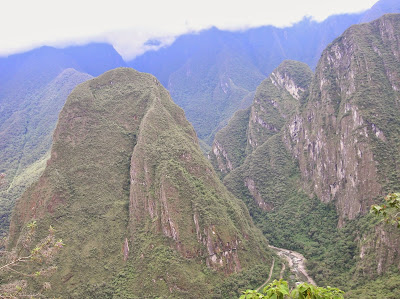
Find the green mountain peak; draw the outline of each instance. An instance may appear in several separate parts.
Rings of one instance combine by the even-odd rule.
[[[20,234],[27,222],[35,219],[39,225],[39,236],[52,224],[66,245],[58,256],[58,271],[51,276],[52,295],[93,297],[106,296],[111,293],[117,296],[161,296],[165,294],[176,297],[209,295],[217,283],[222,283],[228,274],[244,271],[258,264],[270,264],[272,260],[266,241],[252,223],[249,213],[242,203],[226,190],[217,177],[211,165],[202,154],[193,128],[184,116],[183,110],[173,103],[168,93],[154,76],[126,68],[118,68],[80,85],[70,94],[60,116],[54,135],[51,157],[43,174],[37,182],[31,186],[17,202],[11,223],[9,247],[18,246]]]

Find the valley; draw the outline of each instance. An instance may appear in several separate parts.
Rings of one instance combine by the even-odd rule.
[[[371,212],[371,206],[383,204],[385,195],[400,191],[400,2],[393,0],[379,0],[367,11],[331,16],[320,22],[307,17],[285,28],[267,25],[239,30],[226,30],[213,27],[178,35],[165,44],[155,39],[141,45],[148,50],[126,60],[111,44],[97,42],[59,47],[46,46],[0,58],[0,229],[2,253],[0,259],[0,297],[83,298],[238,298],[247,290],[256,293],[275,280],[283,279],[291,291],[301,282],[321,288],[332,286],[346,292],[333,298],[400,298],[400,233],[396,211],[386,214],[386,206],[376,206],[375,214],[389,215],[395,225],[383,221]]]
[[[284,259],[286,259],[288,263],[290,271],[295,275],[297,283],[298,282],[306,282],[313,285],[317,285],[307,272],[305,264],[306,261],[303,255],[299,253],[294,251],[276,247],[270,245],[269,247],[276,251],[278,255]]]

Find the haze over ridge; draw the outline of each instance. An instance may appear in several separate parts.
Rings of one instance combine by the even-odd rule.
[[[85,44],[92,42],[106,42],[112,44],[125,60],[129,60],[149,50],[172,43],[177,36],[191,32],[197,32],[214,26],[224,30],[240,30],[267,25],[286,27],[300,21],[307,16],[317,21],[321,21],[334,14],[362,12],[370,7],[377,1],[373,0],[353,1],[338,0],[328,4],[314,0],[298,1],[286,0],[268,4],[260,0],[250,0],[245,3],[207,0],[201,2],[192,2],[177,0],[165,2],[154,0],[145,2],[120,0],[114,1],[112,5],[106,2],[82,1],[73,0],[63,3],[46,0],[40,0],[33,2],[26,0],[22,11],[20,2],[7,1],[3,6],[4,14],[0,21],[0,34],[2,41],[0,48],[0,56],[8,55],[26,51],[44,45],[60,47]],[[147,42],[156,39],[155,43]]]

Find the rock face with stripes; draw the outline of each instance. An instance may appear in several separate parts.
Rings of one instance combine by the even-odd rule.
[[[76,296],[106,296],[109,292],[122,296],[129,294],[141,297],[166,295],[177,297],[210,294],[215,284],[222,281],[229,275],[262,263],[272,263],[272,258],[266,240],[254,226],[245,205],[227,191],[200,150],[195,132],[182,111],[171,99],[168,93],[155,77],[127,68],[120,68],[106,73],[80,85],[71,93],[60,115],[54,135],[51,157],[43,174],[18,201],[11,223],[9,248],[18,247],[26,224],[35,219],[38,224],[38,236],[44,233],[47,226],[52,225],[66,244],[58,258],[58,269],[51,279],[51,295]]]
[[[372,204],[381,202],[386,194],[400,189],[400,99],[400,14],[391,14],[369,23],[352,26],[324,50],[313,75],[299,62],[284,62],[258,88],[251,108],[237,112],[227,126],[217,133],[209,158],[229,189],[238,197],[244,200],[257,223],[277,246],[303,250],[303,241],[296,241],[308,235],[311,242],[315,236],[309,230],[320,232],[331,226],[330,238],[339,233],[338,240],[345,235],[352,243],[351,256],[358,256],[359,260],[349,260],[356,272],[351,278],[357,283],[366,277],[370,279],[382,274],[395,264],[395,268],[400,269],[398,242],[399,232],[375,223],[373,219],[368,217],[368,212]],[[308,217],[314,213],[313,219],[326,219],[323,223],[312,225]],[[322,275],[320,269],[318,283],[332,283],[324,279],[331,274]],[[328,250],[336,251],[335,244],[326,244]],[[318,256],[311,247],[310,259]],[[329,221],[327,217],[329,208],[332,216]],[[352,288],[351,282],[346,281],[347,287]],[[319,243],[323,238],[317,237]]]

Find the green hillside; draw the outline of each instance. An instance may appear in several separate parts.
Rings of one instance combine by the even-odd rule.
[[[255,228],[244,204],[227,191],[200,150],[195,132],[180,108],[173,103],[168,93],[153,76],[125,68],[120,68],[106,73],[77,87],[70,95],[60,115],[54,138],[50,159],[42,176],[28,189],[17,203],[11,223],[9,248],[20,245],[24,225],[33,219],[39,224],[37,238],[44,235],[50,223],[66,245],[62,250],[57,261],[58,270],[49,278],[52,287],[47,296],[106,298],[113,297],[130,298],[167,296],[179,298],[209,296],[217,293],[214,289],[228,278],[232,280],[240,273],[243,287],[256,286],[266,278],[260,277],[247,286],[245,277],[251,277],[253,268],[266,274],[272,263],[272,255],[262,234]]]
[[[279,67],[258,87],[254,102],[248,110],[236,114],[226,127],[217,134],[209,156],[215,168],[221,171],[226,187],[246,203],[254,220],[273,245],[299,251],[308,259],[308,271],[320,285],[335,285],[349,292],[349,298],[360,298],[370,286],[381,284],[391,290],[371,290],[371,296],[378,298],[395,298],[399,288],[390,287],[398,277],[399,250],[398,246],[399,232],[378,222],[367,213],[372,203],[382,201],[383,195],[399,188],[398,160],[399,154],[399,112],[397,108],[399,95],[399,38],[400,15],[387,15],[374,22],[351,27],[323,52],[312,80],[308,89],[304,89],[304,94],[296,99],[293,87],[300,86],[300,77],[308,72],[291,72],[289,76],[280,76],[282,84],[270,85],[283,65]],[[241,137],[234,142],[241,140],[239,148],[233,141],[236,135]]]
[[[0,190],[0,212],[1,216],[0,225],[0,232],[3,236],[8,230],[10,218],[11,210],[14,205],[15,201],[32,182],[36,181],[44,169],[51,145],[53,131],[57,122],[58,114],[63,106],[68,95],[76,85],[91,78],[91,76],[86,74],[81,73],[73,69],[67,69],[63,71],[51,81],[37,90],[32,94],[28,93],[24,95],[18,108],[12,113],[8,119],[1,123],[0,128],[0,149],[2,153],[0,157],[0,172],[5,174],[6,183]]]

